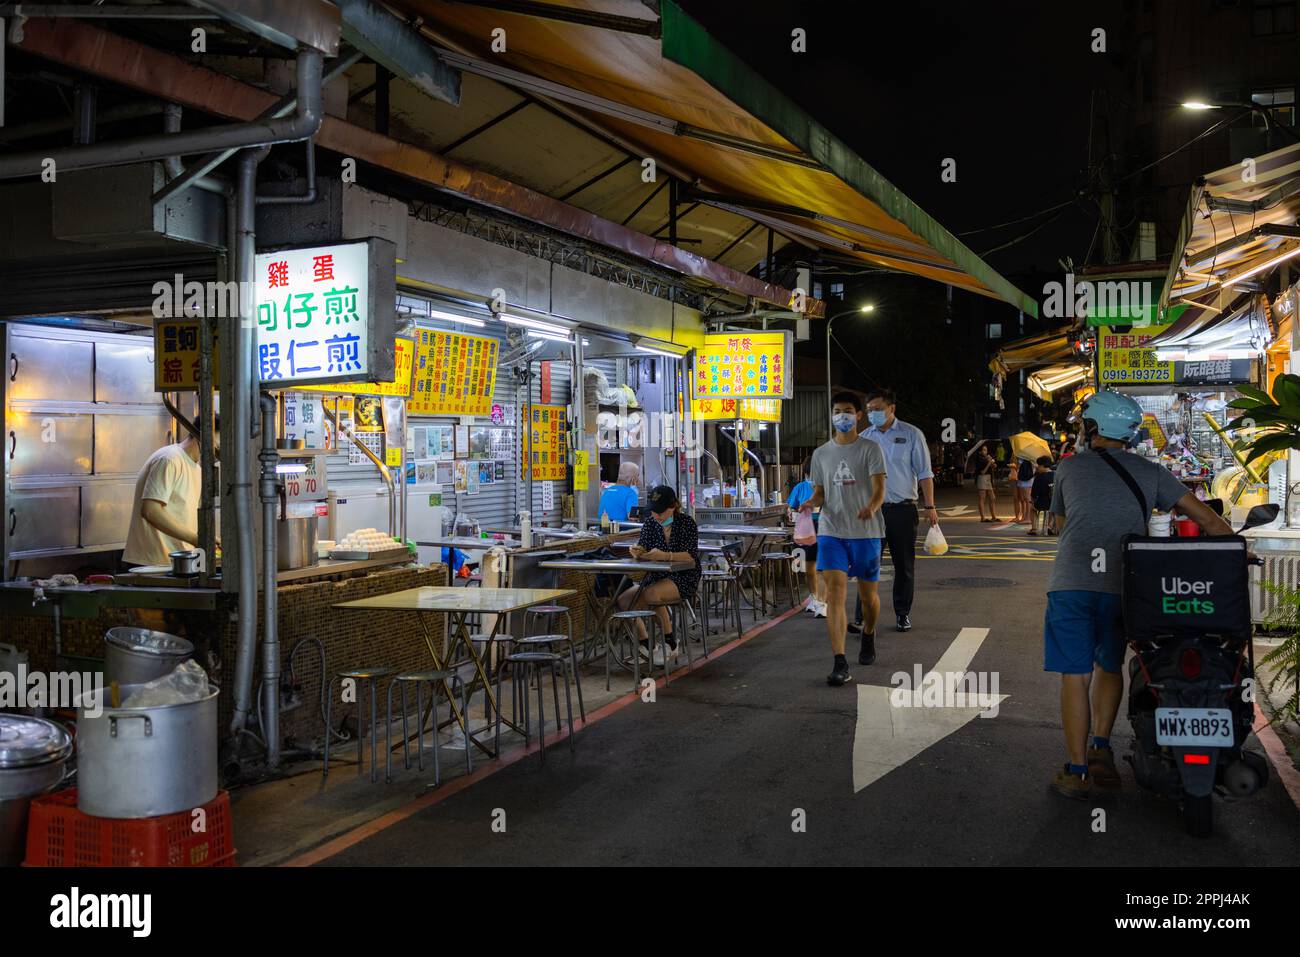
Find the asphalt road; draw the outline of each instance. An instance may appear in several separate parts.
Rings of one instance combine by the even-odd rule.
[[[824,622],[801,613],[660,690],[654,703],[635,702],[579,732],[576,753],[555,746],[542,767],[534,754],[324,860],[325,865],[695,864],[776,865],[1288,865],[1300,864],[1300,814],[1275,776],[1264,791],[1246,800],[1216,800],[1216,835],[1203,841],[1184,835],[1176,806],[1137,791],[1127,764],[1121,761],[1124,789],[1116,796],[1088,803],[1070,802],[1047,791],[1047,780],[1064,759],[1058,714],[1059,679],[1042,671],[1041,625],[1045,582],[1056,540],[1027,537],[1023,527],[998,528],[967,518],[947,518],[950,555],[920,560],[913,632],[895,633],[888,585],[884,585],[877,663],[857,667],[855,638],[849,642],[854,682],[840,689],[825,685],[831,662]],[[996,718],[973,718],[855,794],[853,764],[860,684],[888,686],[893,672],[933,668],[963,628],[989,629],[969,668],[998,675],[1002,700]],[[896,744],[867,736],[858,746],[865,758],[888,753]],[[1128,752],[1131,736],[1122,711],[1114,737],[1117,756]]]

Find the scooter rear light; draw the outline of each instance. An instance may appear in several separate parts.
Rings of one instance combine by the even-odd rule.
[[[1208,755],[1185,753],[1183,757],[1185,763],[1199,765],[1207,765],[1211,762]]]
[[[1202,657],[1199,651],[1192,647],[1183,651],[1179,659],[1179,669],[1183,676],[1189,679],[1195,679],[1200,675],[1202,668]]]

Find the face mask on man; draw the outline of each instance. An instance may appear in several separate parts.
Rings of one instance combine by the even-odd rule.
[[[856,424],[856,416],[852,413],[837,413],[832,416],[832,422],[834,426],[839,432],[846,433],[853,430]]]
[[[883,427],[886,423],[888,417],[886,412],[882,410],[868,410],[868,419],[872,426],[879,427]]]

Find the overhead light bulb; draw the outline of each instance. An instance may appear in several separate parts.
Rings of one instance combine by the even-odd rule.
[[[446,312],[435,310],[430,310],[429,315],[430,317],[452,322],[465,324],[480,328],[485,328],[485,322],[480,319]]]

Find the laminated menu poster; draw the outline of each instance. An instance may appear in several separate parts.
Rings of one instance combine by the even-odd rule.
[[[524,422],[524,450],[531,462],[531,477],[533,481],[565,480],[567,471],[567,418],[566,407],[561,405],[539,405],[523,406],[523,415],[528,416],[531,410],[531,422]],[[521,466],[521,477],[528,478],[528,472]]]
[[[409,410],[411,415],[490,415],[493,405],[498,349],[497,339],[421,329],[417,333],[413,394]]]

